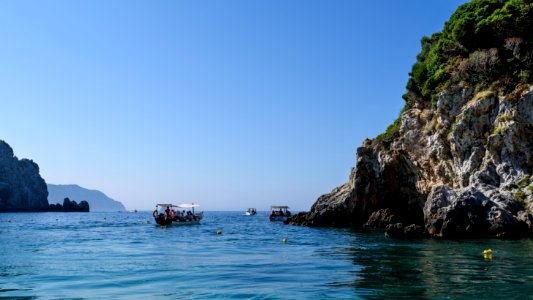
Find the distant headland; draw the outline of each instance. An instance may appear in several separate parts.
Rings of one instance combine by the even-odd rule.
[[[122,203],[109,197],[101,191],[88,189],[74,184],[67,184],[63,185],[55,184],[47,184],[48,194],[48,199],[49,203],[60,203],[67,197],[73,199],[84,199],[89,203],[93,212],[122,211],[126,210]]]
[[[412,69],[404,98],[405,106],[397,120],[382,134],[371,140],[365,140],[357,150],[357,161],[348,182],[319,197],[309,211],[297,215],[289,222],[293,225],[383,228],[390,237],[422,237],[426,236],[446,238],[511,237],[533,237],[533,7],[529,1],[496,1],[474,0],[459,7],[445,24],[443,31],[422,39],[422,49]]]
[[[61,212],[89,212],[89,210],[96,211],[124,211],[125,209],[121,203],[108,197],[102,192],[95,190],[89,190],[76,185],[62,185],[46,184],[44,180],[39,173],[39,166],[31,160],[27,159],[19,159],[15,156],[12,148],[4,141],[0,140],[0,212],[44,212],[48,211]],[[82,200],[78,203],[72,199]]]

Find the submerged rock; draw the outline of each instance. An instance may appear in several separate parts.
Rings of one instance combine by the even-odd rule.
[[[413,224],[406,226],[402,223],[397,223],[393,224],[387,224],[385,231],[385,236],[393,238],[421,238],[425,237],[424,227],[419,225]]]

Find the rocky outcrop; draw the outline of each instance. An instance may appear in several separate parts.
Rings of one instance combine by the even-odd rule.
[[[26,159],[19,160],[14,154],[12,149],[5,141],[0,140],[0,212],[42,211],[48,209],[48,203],[47,198],[48,194],[46,184],[39,174],[39,168],[37,164],[30,160]]]
[[[416,188],[416,184],[418,176],[417,170],[408,159],[406,152],[401,150],[386,152],[381,152],[367,140],[364,146],[357,149],[357,166],[352,170],[349,182],[335,189],[330,193],[320,197],[308,213],[300,213],[293,218],[291,223],[312,226],[338,226],[342,227],[351,226],[383,227],[388,224],[402,222],[421,223],[423,219],[422,207],[423,201]]]
[[[465,87],[440,94],[435,107],[414,107],[402,113],[399,131],[392,137],[382,143],[366,140],[357,151],[357,162],[347,183],[320,197],[309,212],[296,215],[289,223],[297,225],[320,226],[346,226],[384,228],[389,236],[430,236],[448,238],[473,237],[514,237],[533,236],[533,158],[531,152],[533,148],[533,86],[505,94],[490,90],[474,93],[474,88]]]
[[[89,212],[90,210],[89,204],[87,201],[83,200],[78,204],[77,202],[68,198],[65,198],[62,205],[58,203],[59,204],[50,204],[47,210],[47,211],[52,212]]]

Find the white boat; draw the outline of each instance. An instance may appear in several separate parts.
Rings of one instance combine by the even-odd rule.
[[[285,221],[292,216],[291,212],[288,209],[290,208],[287,206],[271,206],[271,212],[269,216],[270,221]]]
[[[199,205],[193,203],[191,204],[184,204],[176,205],[168,203],[169,204],[156,204],[156,208],[153,212],[153,216],[155,221],[157,225],[164,226],[171,226],[193,225],[200,224],[200,221],[203,217],[203,212],[197,213],[195,212],[195,208],[199,206]]]
[[[244,213],[248,216],[252,216],[257,214],[257,210],[254,208],[248,208],[246,212]]]

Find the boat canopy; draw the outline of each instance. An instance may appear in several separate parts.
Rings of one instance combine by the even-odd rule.
[[[169,207],[186,208],[192,208],[199,207],[199,205],[195,204],[182,204],[178,205],[170,204],[166,204],[162,203],[164,204],[156,204],[156,206],[163,207]]]
[[[178,205],[170,204],[156,204],[156,206],[167,207],[179,207]]]
[[[290,207],[286,206],[271,206],[271,209],[287,209]]]
[[[193,203],[191,204],[181,204],[175,207],[184,208],[192,208],[199,207],[199,205]]]

